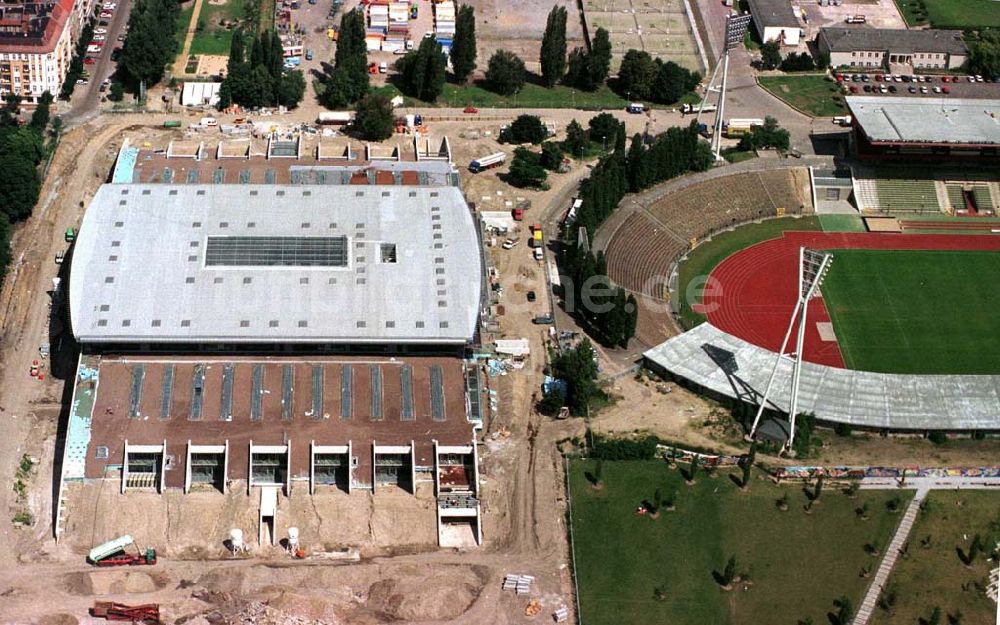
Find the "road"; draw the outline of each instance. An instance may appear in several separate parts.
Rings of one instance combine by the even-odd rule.
[[[116,72],[116,63],[111,60],[112,49],[122,44],[116,40],[119,35],[123,34],[128,21],[132,0],[117,0],[117,7],[109,25],[105,27],[108,31],[103,49],[98,58],[97,63],[83,66],[90,75],[89,83],[85,85],[78,85],[70,101],[70,110],[63,115],[64,123],[72,123],[92,118],[98,114],[101,98],[104,94],[100,92],[101,82]]]

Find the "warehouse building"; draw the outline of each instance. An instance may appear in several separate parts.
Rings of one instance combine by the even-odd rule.
[[[945,30],[923,30],[833,27],[821,28],[817,37],[817,46],[820,53],[829,55],[831,67],[884,68],[892,73],[910,74],[916,69],[956,69],[961,67],[967,59],[968,49],[963,40],[961,31]]]
[[[477,342],[483,275],[479,227],[458,188],[447,184],[111,184],[102,185],[86,212],[72,256],[68,293],[72,332],[83,348],[76,378],[63,465],[63,483],[112,481],[120,493],[208,490],[224,494],[243,491],[261,505],[262,541],[274,539],[273,510],[278,494],[301,488],[318,498],[328,489],[377,492],[388,487],[415,494],[417,482],[433,483],[440,536],[462,534],[480,542],[476,432],[482,421],[479,372],[463,358]]]

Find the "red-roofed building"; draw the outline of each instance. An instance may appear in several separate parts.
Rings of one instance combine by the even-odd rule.
[[[74,36],[79,30],[78,20],[74,12],[74,0],[52,0],[45,2],[0,3],[0,96],[12,93],[20,95],[24,103],[34,104],[46,90],[55,95],[59,92],[72,59]]]

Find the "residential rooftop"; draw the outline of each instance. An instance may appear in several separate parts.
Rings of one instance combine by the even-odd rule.
[[[0,54],[9,53],[40,54],[52,52],[73,10],[74,0],[57,0],[48,2],[26,2],[0,3]]]
[[[477,225],[457,187],[317,185],[189,184],[105,184],[98,190],[84,217],[73,253],[69,290],[72,328],[79,342],[95,344],[465,344],[474,338],[479,313],[482,271]]]
[[[981,146],[1000,144],[1000,99],[951,99],[935,97],[924,97],[847,96],[846,101],[854,120],[872,143],[919,143]]]

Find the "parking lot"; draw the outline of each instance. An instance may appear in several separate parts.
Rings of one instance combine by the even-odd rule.
[[[952,75],[925,75],[921,74],[909,75],[875,73],[860,74],[839,73],[834,76],[842,85],[847,93],[858,94],[905,96],[934,96],[954,98],[979,99],[1000,97],[1000,83],[992,83],[976,77]]]

